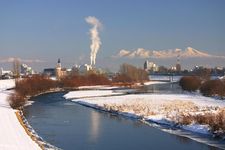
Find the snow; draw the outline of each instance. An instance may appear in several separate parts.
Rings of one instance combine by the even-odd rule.
[[[82,91],[70,92],[64,96],[68,99],[77,98],[72,100],[73,101],[86,106],[106,111],[113,112],[129,117],[136,118],[140,118],[148,122],[153,122],[159,124],[163,124],[172,126],[176,125],[179,121],[181,115],[190,114],[199,114],[207,112],[215,112],[216,109],[225,107],[225,101],[217,100],[199,95],[187,94],[137,94],[121,95],[117,95],[109,96],[113,94],[113,90],[96,91],[88,90],[90,91]],[[193,132],[205,134],[210,134],[209,130],[209,126],[205,125],[192,124],[188,125],[183,125],[179,128]],[[108,95],[107,97],[102,97],[102,95]]]
[[[7,99],[9,95],[12,91],[6,91],[6,89],[15,87],[15,83],[14,80],[0,80],[0,90],[1,88],[0,95],[0,116],[1,114],[0,121],[0,134],[1,132],[0,141],[0,149],[3,150],[31,150],[29,149],[35,150],[39,150],[40,148],[27,134],[24,129],[19,122],[16,116],[15,111],[10,107],[8,102]]]
[[[120,88],[116,86],[102,85],[97,85],[95,86],[81,86],[77,88],[81,90],[86,90],[90,89],[95,90],[110,90]]]
[[[156,81],[147,81],[149,82],[145,82],[144,85],[148,85],[159,84],[166,84],[171,82]]]
[[[25,106],[29,106],[33,104],[35,101],[32,101],[30,100],[26,102]]]
[[[88,97],[92,97],[103,96],[118,95],[123,93],[117,93],[112,90],[82,90],[80,91],[74,91],[70,92],[63,96],[67,99],[77,98]]]
[[[219,77],[219,79],[224,80],[225,78],[225,76],[221,76],[223,77]]]
[[[196,133],[205,134],[209,134],[209,126],[207,125],[193,124],[189,124],[191,125],[183,125],[182,128],[189,131]]]
[[[139,103],[139,102],[143,103],[147,105],[153,105],[157,106],[170,102],[174,102],[175,100],[180,101],[194,103],[196,106],[204,108],[205,107],[225,107],[225,101],[219,100],[213,99],[215,98],[205,97],[200,95],[182,94],[132,94],[119,96],[103,97],[101,96],[106,96],[122,94],[123,93],[116,93],[112,90],[86,90],[82,91],[74,91],[70,92],[63,96],[67,99],[70,99],[77,98],[73,101],[82,101],[99,104],[116,104]],[[79,98],[86,98],[84,99],[78,99]]]
[[[51,80],[56,81],[58,79],[55,77],[50,77]]]
[[[172,123],[172,122],[166,119],[165,116],[160,114],[161,115],[154,115],[146,117],[145,116],[146,119],[145,120],[152,122],[159,123],[157,124],[171,125]]]
[[[10,79],[6,80],[0,80],[0,91],[7,90],[5,89],[10,89],[14,87],[15,87],[15,80],[13,79]]]

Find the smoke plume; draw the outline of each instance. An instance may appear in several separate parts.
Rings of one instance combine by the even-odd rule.
[[[96,18],[92,16],[88,16],[90,17],[85,18],[86,22],[93,26],[90,30],[91,40],[92,42],[90,46],[91,51],[90,56],[91,65],[95,65],[96,61],[96,56],[101,44],[101,41],[99,36],[98,29],[100,29],[102,25],[100,21]]]

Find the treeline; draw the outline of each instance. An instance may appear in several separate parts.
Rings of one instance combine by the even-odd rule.
[[[62,78],[60,82],[60,86],[64,88],[75,88],[80,86],[84,86],[101,85],[110,85],[111,83],[111,82],[107,77],[105,74],[98,74],[92,73],[88,73],[84,75],[79,75],[79,74],[68,76],[64,78]]]
[[[139,82],[141,83],[149,80],[148,73],[144,70],[140,68],[138,68],[129,64],[125,64],[127,63],[124,64],[120,66],[120,70],[119,73],[112,78],[112,82],[115,83],[132,83]]]
[[[45,76],[41,75],[37,75],[30,77],[22,79],[20,79],[16,81],[15,92],[11,94],[9,98],[9,102],[12,108],[18,108],[24,105],[29,97],[30,97],[46,92],[53,90],[57,88],[65,89],[70,88],[70,89],[79,87],[80,86],[102,85],[109,85],[112,83],[111,82],[106,76],[102,74],[89,73],[84,75],[78,75],[80,74],[68,76],[59,80],[53,80]]]
[[[185,76],[187,77],[182,77],[179,82],[179,84],[182,88],[183,90],[192,91],[200,90],[201,93],[205,96],[219,96],[221,99],[225,97],[225,80],[216,79],[212,80],[208,78],[209,79],[198,77],[200,76]]]
[[[148,76],[146,72],[143,70],[127,64],[123,64],[120,69],[120,72],[114,76],[110,80],[106,74],[98,74],[94,72],[90,71],[85,74],[76,74],[70,75],[60,79],[61,80],[53,80],[45,76],[41,75],[35,75],[31,77],[26,78],[17,80],[16,83],[15,91],[9,98],[10,105],[14,108],[18,108],[24,105],[29,97],[37,95],[57,88],[66,89],[72,89],[76,88],[80,86],[106,85],[118,85],[118,83],[124,83],[121,85],[132,84],[136,82],[143,82],[148,80]]]

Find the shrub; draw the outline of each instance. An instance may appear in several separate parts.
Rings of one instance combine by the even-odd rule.
[[[114,81],[115,83],[118,79],[119,82],[124,82],[122,83],[129,82],[142,82],[147,81],[149,80],[148,73],[144,70],[140,68],[138,68],[129,64],[124,64],[120,66],[120,73],[116,75],[115,79],[114,77]]]
[[[105,77],[107,76],[103,74],[99,74],[91,73],[92,74],[88,74],[86,78],[87,78],[88,85],[107,85],[111,84],[111,83],[107,77]]]
[[[203,95],[208,96],[220,96],[221,98],[225,96],[225,82],[221,80],[217,79],[219,80],[209,80],[203,83],[200,89],[200,91]]]
[[[201,84],[201,81],[199,77],[195,76],[184,76],[186,77],[182,77],[179,82],[179,84],[183,90],[191,91],[195,91],[200,88]]]
[[[64,78],[61,80],[61,84],[63,87],[72,88],[80,86],[84,86],[99,85],[107,85],[111,84],[111,82],[107,77],[107,76],[103,74],[89,73],[84,75],[75,74],[77,75],[68,76]]]
[[[8,99],[10,105],[13,109],[17,109],[23,106],[25,106],[23,105],[27,102],[26,101],[25,97],[20,94],[16,92],[17,93],[12,93],[11,95]]]
[[[17,92],[21,95],[25,97],[28,96],[33,96],[49,90],[56,87],[56,81],[54,81],[46,77],[39,75],[34,75],[34,76],[26,78],[21,80],[17,80],[16,82],[16,86],[15,88],[16,92]]]
[[[28,78],[22,79],[16,81],[15,92],[10,95],[9,99],[8,99],[10,104],[12,108],[18,108],[22,106],[26,103],[26,100],[28,96],[34,96],[43,92],[45,92],[51,89],[56,87],[57,86],[56,81],[54,81],[46,77],[39,75],[35,75],[33,76]]]
[[[122,83],[126,83],[129,82],[127,83],[132,82],[132,79],[128,76],[125,74],[118,74],[116,75],[112,78],[112,82],[117,83],[121,82]]]

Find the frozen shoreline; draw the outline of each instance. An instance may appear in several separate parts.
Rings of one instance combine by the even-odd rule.
[[[9,105],[8,101],[7,100],[8,97],[12,91],[7,91],[7,89],[12,89],[15,85],[15,81],[13,80],[0,80],[0,112],[1,116],[0,121],[0,134],[1,132],[0,141],[0,149],[5,150],[9,150],[7,149],[14,150],[31,150],[29,149],[35,150],[39,150],[41,149],[36,142],[33,141],[30,136],[26,133],[24,128],[23,127],[20,123],[16,115],[16,110],[12,109]]]

